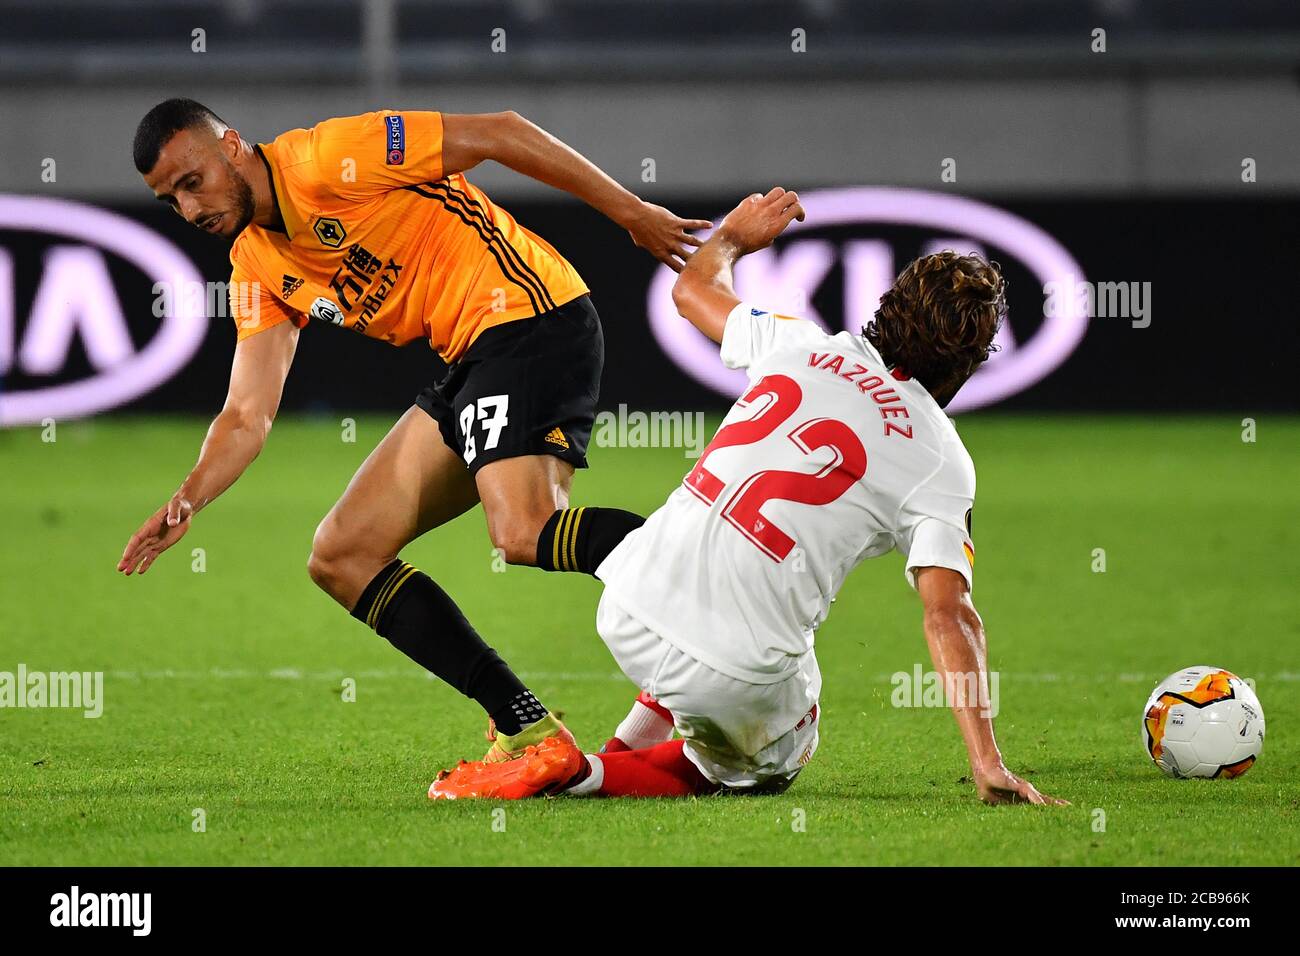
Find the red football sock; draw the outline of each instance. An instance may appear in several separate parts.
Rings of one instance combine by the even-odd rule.
[[[647,691],[642,690],[638,695],[636,700],[653,710],[668,722],[672,723],[674,718],[667,708],[665,707]]]
[[[601,748],[601,753],[622,751],[630,749],[645,749],[672,739],[675,722],[670,712],[646,691],[641,691],[628,714],[615,730],[615,735]]]
[[[679,739],[642,749],[602,754],[598,758],[603,765],[604,775],[599,791],[601,796],[622,797],[681,797],[713,793],[719,788],[706,779],[683,752],[684,741]]]

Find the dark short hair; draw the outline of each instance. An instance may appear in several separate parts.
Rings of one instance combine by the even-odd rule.
[[[159,103],[150,110],[139,123],[134,137],[133,156],[136,169],[143,175],[149,173],[157,163],[160,152],[169,139],[179,131],[203,124],[227,125],[214,112],[196,101],[185,98],[172,98]]]
[[[992,341],[1006,315],[1006,283],[997,264],[975,254],[961,256],[949,250],[916,259],[903,270],[883,297],[874,319],[861,330],[889,367],[897,367],[935,394],[954,392],[997,347]]]

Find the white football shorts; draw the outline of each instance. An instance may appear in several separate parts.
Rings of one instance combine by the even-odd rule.
[[[807,653],[791,676],[777,683],[756,685],[719,673],[676,648],[632,617],[606,591],[597,611],[597,630],[625,674],[643,690],[654,696],[674,717],[676,731],[685,740],[684,753],[709,781],[737,790],[763,789],[778,792],[788,786],[817,749],[821,676],[814,653]]]

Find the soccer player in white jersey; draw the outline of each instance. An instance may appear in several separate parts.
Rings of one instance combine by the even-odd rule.
[[[738,299],[732,287],[732,266],[741,256],[770,245],[792,219],[805,217],[796,194],[779,188],[744,199],[683,269],[673,293],[679,312],[719,345],[726,366],[747,369],[750,384],[684,481],[639,529],[631,531],[597,569],[605,587],[596,628],[625,674],[643,690],[631,712],[599,754],[585,755],[569,741],[554,736],[508,764],[465,763],[434,781],[429,796],[510,799],[537,795],[682,796],[720,791],[779,792],[787,788],[818,747],[820,677],[813,638],[848,573],[863,560],[897,549],[906,556],[905,575],[922,600],[924,633],[967,749],[978,796],[986,802],[1060,803],[1007,770],[995,740],[987,693],[985,634],[970,597],[974,552],[969,529],[976,481],[973,464],[943,407],[987,357],[1005,310],[1005,283],[996,266],[977,256],[943,252],[915,260],[899,276],[863,333],[829,334],[812,321],[779,315]]]

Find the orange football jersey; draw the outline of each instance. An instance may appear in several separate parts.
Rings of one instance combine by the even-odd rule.
[[[291,130],[256,148],[267,167],[286,231],[248,225],[232,246],[231,307],[240,340],[287,320],[304,328],[313,317],[399,346],[425,338],[446,362],[456,361],[484,329],[554,309],[589,291],[578,273],[551,245],[520,225],[460,173],[444,176],[442,165],[442,116],[439,112],[387,110],[327,120],[310,129]]]

